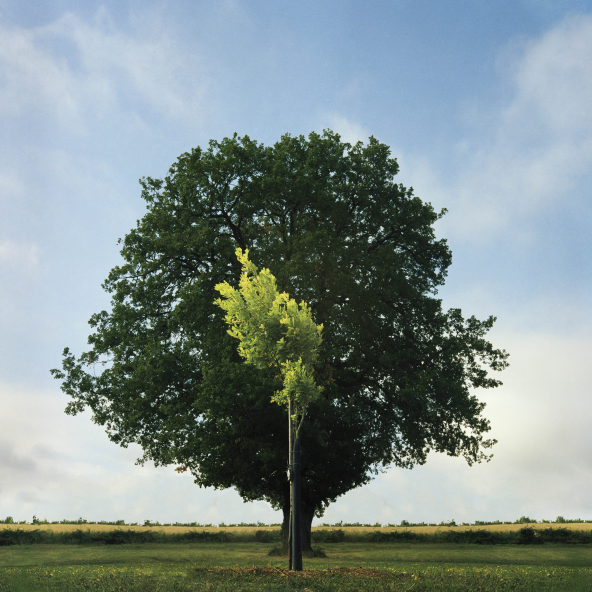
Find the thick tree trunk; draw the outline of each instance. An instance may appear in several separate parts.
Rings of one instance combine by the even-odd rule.
[[[306,506],[302,506],[302,511],[300,514],[300,524],[302,524],[302,551],[305,553],[311,550],[311,534],[312,520],[314,517],[314,508],[310,511]],[[284,542],[284,546],[288,549],[288,540],[289,534],[288,530],[290,518],[290,503],[289,500],[282,506],[283,519],[282,526],[282,537]]]
[[[314,515],[314,508],[311,510],[303,506],[301,512],[302,538],[302,550],[304,554],[312,550],[311,543],[311,530],[312,522]]]
[[[302,535],[302,548],[303,552],[307,552],[311,551],[311,527],[314,514],[314,509],[310,510],[303,505],[301,513]],[[288,548],[289,540],[288,541],[289,532],[290,502],[288,500],[282,507],[283,514],[282,533],[283,540],[285,548]]]
[[[285,546],[287,546],[289,541],[289,530],[290,508],[290,500],[288,499],[283,505],[282,509],[283,515],[283,520],[281,529],[282,531],[282,538]]]

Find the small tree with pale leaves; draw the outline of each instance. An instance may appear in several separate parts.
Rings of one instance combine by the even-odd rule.
[[[318,397],[323,388],[316,384],[313,373],[322,339],[323,325],[316,325],[312,319],[310,309],[304,301],[299,304],[286,293],[280,293],[277,289],[275,277],[265,268],[260,271],[248,258],[248,249],[243,252],[239,247],[235,252],[243,268],[238,290],[225,282],[216,285],[216,289],[224,299],[220,298],[214,302],[226,311],[225,321],[231,326],[227,333],[239,340],[238,352],[248,363],[260,368],[275,368],[284,388],[275,392],[271,400],[290,409],[297,437],[308,404]]]

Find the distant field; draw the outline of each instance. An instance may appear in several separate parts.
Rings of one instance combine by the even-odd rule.
[[[50,530],[57,533],[64,532],[72,532],[78,530],[101,532],[119,530],[147,531],[147,530],[163,532],[169,534],[196,531],[243,533],[253,533],[260,530],[279,531],[279,527],[260,526],[248,527],[211,527],[151,526],[108,525],[87,524],[0,524],[0,530],[6,529],[37,530]],[[580,531],[592,531],[592,523],[550,523],[510,524],[455,526],[451,527],[445,526],[389,527],[352,527],[330,526],[316,526],[311,530],[342,530],[346,532],[359,533],[377,531],[383,532],[404,531],[409,531],[421,534],[431,534],[437,532],[451,531],[482,530],[500,532],[517,531],[527,526],[537,529],[558,528]]]
[[[50,530],[57,533],[64,532],[72,532],[78,530],[88,530],[98,532],[108,532],[116,530],[150,531],[163,532],[168,534],[195,531],[220,532],[220,531],[240,533],[246,533],[255,532],[259,530],[280,530],[280,527],[269,527],[265,526],[251,527],[204,527],[198,526],[194,527],[172,526],[142,526],[120,525],[88,524],[41,524],[37,525],[29,524],[24,525],[20,524],[0,524],[0,530],[7,528],[14,530],[20,529],[23,530]]]

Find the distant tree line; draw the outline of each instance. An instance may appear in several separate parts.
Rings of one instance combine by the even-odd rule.
[[[317,526],[333,528],[342,527],[348,528],[355,527],[374,528],[419,527],[426,526],[431,527],[478,526],[495,525],[524,524],[577,523],[592,523],[592,520],[578,519],[567,519],[561,516],[552,521],[543,519],[539,521],[523,516],[514,521],[481,521],[477,520],[473,523],[462,522],[458,525],[454,519],[448,522],[432,523],[420,522],[416,523],[403,520],[398,524],[391,523],[383,524],[379,522],[373,523],[349,523],[341,521],[332,524],[328,523],[323,523]],[[193,522],[183,523],[178,522],[172,523],[161,523],[157,521],[145,520],[142,526],[185,527],[208,528],[253,527],[269,528],[280,527],[281,523],[266,523],[259,521],[252,523],[245,522],[229,524],[222,522],[218,524]],[[127,526],[141,526],[138,522],[127,523],[123,520],[109,521],[91,521],[81,518],[74,520],[49,521],[45,519],[41,520],[34,516],[30,523],[26,520],[18,521],[9,516],[3,520],[0,520],[0,524],[27,524],[36,525],[59,524],[77,524]]]

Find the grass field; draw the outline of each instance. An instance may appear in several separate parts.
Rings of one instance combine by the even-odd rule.
[[[198,544],[164,544],[107,546],[103,545],[41,545],[0,547],[0,592],[36,591],[92,592],[131,591],[249,591],[296,590],[304,592],[395,591],[495,590],[522,591],[592,591],[592,548],[585,546],[542,545],[538,546],[498,546],[431,544],[328,544],[324,546],[328,558],[304,560],[305,571],[299,575],[286,571],[287,559],[267,556],[269,545],[258,543]]]

